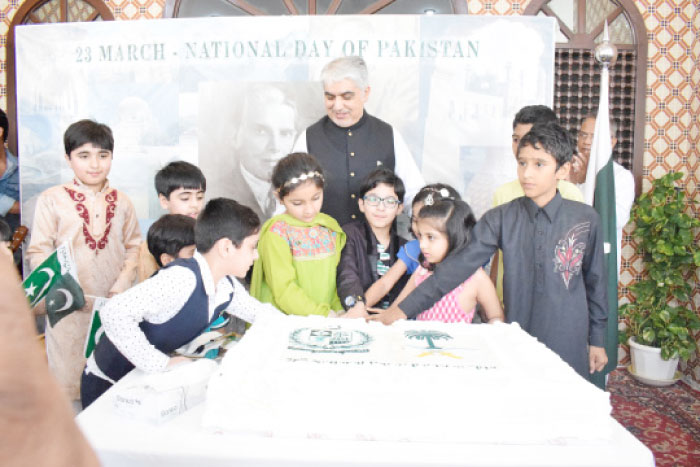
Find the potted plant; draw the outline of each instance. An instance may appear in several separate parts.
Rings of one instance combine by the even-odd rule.
[[[632,217],[636,224],[634,235],[638,239],[646,271],[644,278],[630,287],[634,300],[620,308],[620,316],[627,319],[627,326],[621,333],[621,341],[630,343],[633,371],[640,377],[656,381],[673,381],[679,359],[687,360],[696,347],[694,332],[700,328],[700,318],[689,308],[691,300],[691,286],[688,282],[689,273],[700,267],[700,250],[695,242],[694,229],[700,226],[700,221],[686,214],[686,193],[674,184],[684,175],[676,171],[653,181],[651,191],[639,197],[632,211]],[[651,351],[651,363],[645,358]]]

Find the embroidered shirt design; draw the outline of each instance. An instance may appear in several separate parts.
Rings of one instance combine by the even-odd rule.
[[[107,204],[105,221],[106,225],[104,233],[100,239],[96,240],[90,233],[88,229],[90,219],[87,207],[83,204],[86,198],[84,194],[71,189],[67,187],[63,187],[75,204],[75,207],[79,217],[83,220],[82,232],[88,247],[93,250],[100,250],[105,248],[108,242],[108,237],[112,226],[111,222],[115,214],[117,198],[117,189],[112,190],[105,195],[105,200]]]
[[[586,246],[584,235],[590,231],[590,222],[585,222],[576,225],[568,231],[564,238],[558,241],[554,250],[554,272],[560,272],[567,290],[572,277],[581,271],[582,263]]]
[[[270,231],[278,235],[286,240],[291,250],[293,259],[299,261],[311,260],[325,258],[333,255],[335,252],[337,233],[323,226],[319,225],[308,227],[296,226],[290,225],[283,221],[277,221],[270,227]]]

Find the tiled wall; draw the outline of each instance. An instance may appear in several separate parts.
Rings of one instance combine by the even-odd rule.
[[[643,191],[650,189],[650,180],[672,171],[681,171],[689,175],[682,179],[689,199],[700,203],[700,192],[698,188],[700,174],[698,145],[700,141],[700,125],[698,121],[700,106],[700,22],[700,5],[690,0],[671,2],[641,0],[635,2],[644,19],[647,30],[649,45],[648,49],[645,145],[643,172],[644,178]],[[700,384],[700,361],[697,354],[681,367],[696,384]],[[696,312],[700,312],[700,270],[695,270],[693,299]],[[641,259],[631,254],[630,277],[625,278],[629,282],[642,271]],[[696,204],[693,215],[700,218],[700,204]],[[633,254],[636,245],[633,240],[630,248]],[[700,243],[700,232],[696,232],[696,241]]]
[[[165,0],[103,0],[112,10],[116,19],[121,20],[153,19],[162,17],[165,3]]]
[[[636,0],[635,3],[644,19],[648,34],[647,91],[643,170],[643,190],[649,190],[651,180],[672,170],[685,172],[689,176],[683,179],[690,200],[700,198],[698,187],[700,172],[698,147],[700,143],[700,124],[697,117],[700,112],[700,6],[693,4],[693,0],[664,1],[654,0]],[[158,18],[162,16],[165,0],[104,0],[118,20],[129,20]],[[628,288],[643,271],[641,259],[635,252],[636,244],[631,235],[634,226],[628,225],[623,240],[623,266],[620,279],[621,301],[629,300]],[[465,0],[470,15],[520,15],[531,0]],[[5,45],[7,29],[14,14],[22,2],[0,0],[0,106],[6,106]],[[695,382],[700,383],[700,359],[696,356],[682,368]],[[696,311],[700,311],[700,271],[696,271],[694,279],[694,304]],[[629,357],[622,351],[620,363],[627,363]],[[694,217],[700,217],[700,206],[695,206]],[[700,243],[700,231],[697,238]]]

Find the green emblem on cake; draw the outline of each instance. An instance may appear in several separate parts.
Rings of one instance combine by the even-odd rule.
[[[347,330],[343,329],[339,326],[330,326],[323,328],[300,328],[290,332],[288,349],[306,351],[314,353],[360,353],[369,352],[368,344],[373,340],[366,332],[355,330]]]
[[[427,344],[427,347],[425,351],[417,355],[417,357],[437,356],[441,355],[455,359],[460,360],[464,357],[455,354],[444,348],[435,345],[435,341],[442,340],[450,340],[454,338],[447,333],[435,330],[410,330],[405,332],[405,337],[409,339],[425,340]]]
[[[452,339],[452,336],[446,333],[440,331],[430,330],[410,330],[405,332],[405,336],[410,339],[425,340],[428,345],[427,349],[441,349],[435,345],[434,341],[444,339]]]

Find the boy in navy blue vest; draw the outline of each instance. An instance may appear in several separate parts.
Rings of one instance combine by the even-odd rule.
[[[200,215],[195,227],[195,241],[197,249],[192,258],[175,260],[152,277],[110,300],[100,312],[104,332],[86,366],[81,379],[81,398],[84,409],[135,367],[147,372],[159,372],[182,361],[185,357],[170,357],[170,353],[189,342],[200,334],[223,313],[231,314],[252,323],[259,313],[279,313],[273,306],[261,303],[250,296],[236,277],[243,278],[256,258],[260,223],[258,216],[249,208],[229,199],[217,198],[208,203]]]

